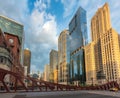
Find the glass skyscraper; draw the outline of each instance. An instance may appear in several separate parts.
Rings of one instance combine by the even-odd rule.
[[[69,71],[69,75],[70,79],[68,80],[72,83],[77,84],[84,84],[86,80],[85,77],[85,68],[84,53],[84,49],[83,49],[86,44],[88,43],[87,40],[88,42],[87,28],[86,11],[82,8],[80,6],[72,19],[69,24],[69,30],[70,34],[69,39],[69,51],[68,51],[70,54],[70,58]]]

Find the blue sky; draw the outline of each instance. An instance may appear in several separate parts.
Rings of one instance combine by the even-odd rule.
[[[95,13],[98,8],[102,6],[105,2],[108,2],[110,9],[111,20],[112,26],[119,34],[120,32],[120,4],[119,0],[4,0],[0,0],[0,14],[3,15],[4,15],[17,21],[23,24],[24,26],[25,39],[25,43],[24,47],[30,49],[32,53],[31,64],[31,70],[38,71],[42,72],[45,64],[49,64],[49,53],[51,49],[55,49],[57,50],[58,41],[58,37],[61,31],[65,29],[68,29],[68,25],[71,19],[79,6],[80,6],[86,10],[87,12],[87,23],[89,39],[90,42],[90,21],[92,17]]]

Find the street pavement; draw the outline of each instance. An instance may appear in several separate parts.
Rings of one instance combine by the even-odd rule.
[[[18,93],[0,93],[0,98],[120,98],[120,91],[118,92],[103,91],[92,91],[88,90],[90,91],[62,91],[48,92],[32,92]]]

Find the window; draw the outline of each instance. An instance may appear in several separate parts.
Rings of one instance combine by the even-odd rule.
[[[0,61],[0,63],[4,63],[4,58],[1,58]]]

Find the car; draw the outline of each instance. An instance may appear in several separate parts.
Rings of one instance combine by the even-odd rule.
[[[117,92],[118,90],[118,88],[114,87],[109,89],[111,91]]]

